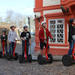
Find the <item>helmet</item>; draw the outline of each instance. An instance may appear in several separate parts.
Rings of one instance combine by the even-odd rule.
[[[46,23],[46,21],[42,21],[41,24],[42,25]]]
[[[28,26],[26,24],[23,28],[26,29],[24,28],[28,28]]]
[[[5,29],[3,29],[2,32],[6,33],[7,30]]]

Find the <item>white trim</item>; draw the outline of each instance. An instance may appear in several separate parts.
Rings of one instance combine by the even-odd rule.
[[[49,14],[62,12],[62,10],[60,9],[57,9],[53,10],[45,10],[43,11],[43,15]]]
[[[67,40],[69,36],[69,24],[67,24]],[[68,43],[68,40],[67,41]]]
[[[69,47],[60,47],[50,46],[50,48],[56,48],[59,49],[57,48],[62,49],[69,49]]]
[[[61,1],[59,0],[43,0],[43,7],[46,6],[58,5],[62,4],[61,3]]]

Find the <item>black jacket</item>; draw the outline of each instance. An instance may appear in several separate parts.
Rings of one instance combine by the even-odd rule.
[[[7,36],[6,34],[4,38],[2,34],[1,37],[1,43],[4,39],[6,43],[7,41]]]
[[[69,28],[69,33],[68,40],[70,43],[73,39],[72,38],[72,25],[70,23]]]
[[[72,35],[75,35],[75,26],[71,26],[73,25],[71,23],[69,26],[69,34],[68,41],[71,42],[73,40]]]

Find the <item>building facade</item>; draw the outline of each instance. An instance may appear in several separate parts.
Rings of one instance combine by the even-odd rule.
[[[35,6],[34,10],[35,14],[35,30],[36,28],[35,39],[36,45],[35,50],[39,50],[40,46],[39,48],[39,40],[38,35],[41,21],[46,20],[47,24],[47,27],[51,32],[54,38],[54,40],[49,40],[50,50],[50,52],[54,55],[62,55],[67,54],[68,50],[69,50],[68,35],[69,28],[67,27],[69,27],[68,22],[70,18],[74,18],[75,16],[75,0],[35,0]],[[65,10],[69,9],[68,10],[68,13],[63,13],[63,12],[61,8],[62,5]]]

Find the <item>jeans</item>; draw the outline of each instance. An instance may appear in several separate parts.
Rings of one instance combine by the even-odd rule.
[[[68,52],[68,55],[72,55],[72,51],[75,43],[75,40],[73,40],[70,44],[70,48]]]
[[[25,50],[25,41],[22,41],[22,55],[24,58]],[[28,57],[29,46],[29,42],[26,42],[26,53]]]
[[[10,42],[12,43],[9,43],[9,55],[13,55],[13,51],[15,43],[14,42]]]

